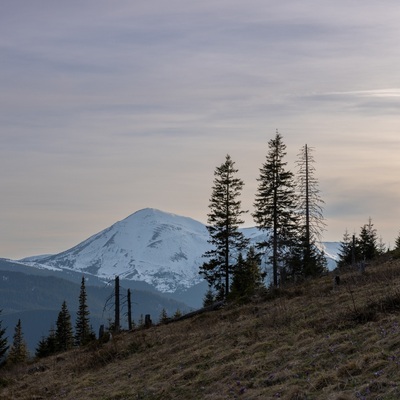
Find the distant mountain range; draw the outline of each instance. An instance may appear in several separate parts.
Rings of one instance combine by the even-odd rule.
[[[0,309],[4,309],[1,317],[9,328],[8,333],[12,338],[11,329],[19,318],[29,326],[29,342],[31,349],[54,323],[63,299],[67,300],[73,317],[76,313],[81,278],[85,275],[89,306],[95,329],[113,316],[103,308],[113,289],[112,280],[119,275],[123,295],[129,287],[133,292],[133,309],[134,319],[138,319],[141,314],[150,314],[156,322],[163,307],[170,315],[178,309],[182,311],[200,307],[207,285],[199,273],[199,267],[205,260],[202,255],[210,248],[208,230],[204,224],[187,217],[180,216],[150,208],[146,208],[135,213],[94,235],[70,249],[55,255],[46,255],[30,257],[19,260],[0,259]],[[328,267],[332,270],[335,266],[339,242],[327,242],[321,245],[328,261]],[[242,228],[244,235],[254,244],[265,239],[265,235],[256,228]]]

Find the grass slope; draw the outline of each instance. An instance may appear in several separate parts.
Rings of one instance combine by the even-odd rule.
[[[342,272],[340,288],[334,289],[331,275],[277,291],[264,293],[251,303],[244,305],[229,305],[222,309],[177,322],[119,334],[107,343],[80,350],[75,350],[29,364],[1,371],[0,399],[178,399],[336,399],[400,399],[400,264],[397,259],[371,266],[362,275],[355,271]]]

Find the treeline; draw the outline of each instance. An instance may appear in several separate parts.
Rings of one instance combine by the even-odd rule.
[[[104,310],[109,307],[114,309],[114,321],[109,320],[109,327],[100,326],[98,337],[97,338],[90,322],[90,314],[87,303],[87,296],[84,277],[82,277],[79,296],[78,308],[75,321],[75,327],[73,328],[71,315],[68,309],[67,302],[63,301],[55,323],[50,329],[48,335],[41,338],[38,343],[35,350],[35,357],[40,358],[45,357],[72,349],[78,347],[85,346],[97,340],[103,342],[109,340],[112,333],[119,332],[121,328],[120,323],[120,308],[128,307],[126,314],[128,322],[128,330],[132,330],[136,328],[145,328],[151,326],[153,323],[149,315],[145,315],[141,314],[136,324],[132,317],[131,302],[131,292],[128,288],[126,298],[123,304],[120,304],[120,285],[118,275],[115,280],[114,292],[106,299]],[[28,350],[28,347],[24,339],[21,320],[18,320],[13,337],[11,345],[9,345],[6,335],[6,329],[2,327],[1,310],[0,311],[0,367],[5,367],[10,366],[28,361],[31,357]],[[173,315],[169,317],[165,308],[162,308],[159,317],[158,323],[164,323],[181,317],[182,313],[178,308]]]
[[[54,327],[51,328],[48,336],[42,338],[39,342],[35,352],[35,357],[45,357],[60,352],[68,350],[76,346],[83,346],[96,339],[96,336],[90,324],[90,321],[84,277],[82,277],[79,298],[79,304],[75,326],[75,333],[72,326],[71,317],[66,301],[63,302]],[[19,319],[15,329],[11,346],[9,346],[5,335],[6,329],[1,326],[2,324],[0,319],[0,365],[11,365],[27,361],[29,357],[28,347],[24,339],[21,320]]]
[[[326,269],[326,259],[317,245],[325,226],[321,197],[315,172],[315,162],[312,154],[314,150],[305,144],[301,149],[296,162],[297,170],[295,174],[287,168],[286,155],[286,146],[280,133],[277,131],[275,137],[269,141],[266,159],[260,169],[252,216],[258,229],[265,233],[265,240],[257,244],[255,248],[249,247],[249,242],[239,230],[243,222],[242,215],[247,212],[241,208],[240,194],[245,183],[237,176],[238,170],[228,154],[224,163],[215,169],[213,186],[210,201],[208,219],[209,242],[214,247],[203,255],[207,260],[200,268],[199,272],[208,281],[209,289],[204,300],[205,305],[216,300],[250,296],[257,288],[264,285],[265,271],[260,270],[262,258],[272,266],[272,285],[276,287],[288,282],[322,274]]]
[[[356,266],[362,269],[365,268],[366,263],[385,253],[390,250],[383,242],[381,237],[379,237],[370,217],[367,223],[360,228],[360,232],[358,236],[356,234],[350,235],[347,229],[346,229],[341,242],[338,256],[339,258],[337,263],[338,267],[343,267],[351,265]],[[400,232],[395,241],[395,245],[393,251],[393,255],[396,257],[400,257]]]
[[[282,136],[277,130],[275,137],[269,141],[266,159],[260,169],[257,191],[255,195],[253,217],[256,227],[265,234],[265,239],[256,244],[255,248],[249,247],[249,241],[238,228],[244,223],[242,216],[249,211],[242,210],[240,198],[244,183],[237,175],[238,171],[229,154],[225,157],[225,162],[215,169],[213,185],[209,205],[208,222],[209,242],[213,247],[203,255],[208,260],[201,265],[199,272],[208,282],[209,288],[203,301],[204,305],[210,304],[214,301],[227,299],[248,297],[258,288],[264,286],[266,271],[261,269],[261,259],[272,268],[271,285],[276,288],[287,282],[294,282],[305,278],[319,276],[327,270],[327,264],[324,254],[317,245],[320,240],[326,224],[323,215],[323,203],[315,174],[315,161],[313,157],[313,149],[306,144],[301,148],[296,161],[296,174],[289,170],[285,161],[286,149]],[[350,236],[346,230],[340,249],[338,267],[355,264],[362,265],[387,251],[382,239],[378,237],[370,218],[369,222],[361,227],[359,236]],[[395,244],[395,255],[400,257],[400,233]]]

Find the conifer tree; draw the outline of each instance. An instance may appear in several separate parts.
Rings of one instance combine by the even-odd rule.
[[[56,341],[57,351],[65,351],[72,348],[74,344],[74,338],[70,314],[67,307],[66,301],[64,300],[60,311],[57,318],[56,327],[55,337]]]
[[[175,311],[175,312],[173,316],[175,318],[180,318],[182,315],[182,313],[179,308]]]
[[[203,299],[203,307],[207,307],[211,305],[216,301],[215,296],[213,290],[209,287]]]
[[[47,337],[43,336],[39,341],[35,350],[35,356],[39,358],[41,358],[49,356],[58,352],[59,350],[57,342],[56,334],[56,330],[52,326]]]
[[[299,223],[300,231],[300,244],[302,248],[302,255],[303,273],[306,277],[320,275],[326,268],[326,260],[316,245],[317,242],[321,241],[322,233],[326,225],[324,221],[322,205],[324,203],[320,196],[320,191],[318,187],[318,181],[315,176],[314,158],[312,154],[313,150],[307,144],[302,147],[297,159],[298,173],[297,178],[298,200],[298,208],[300,219]]]
[[[362,260],[371,260],[378,255],[378,242],[376,229],[373,226],[372,220],[370,216],[368,223],[361,227],[360,235],[357,242],[358,251]]]
[[[167,312],[165,308],[164,307],[161,311],[159,318],[159,323],[164,323],[168,321],[169,319]]]
[[[84,345],[95,338],[95,334],[91,328],[89,316],[89,312],[87,304],[87,297],[85,285],[85,279],[86,278],[82,277],[80,290],[79,301],[79,307],[77,313],[77,317],[75,327],[75,344],[78,346]]]
[[[380,236],[377,245],[377,251],[378,255],[383,255],[387,250],[386,251],[386,246],[383,240],[382,236]]]
[[[263,242],[259,243],[259,248],[265,248],[272,253],[269,256],[273,271],[273,285],[278,287],[278,271],[279,267],[285,268],[287,264],[288,249],[295,245],[298,235],[298,218],[296,213],[297,201],[295,190],[295,185],[293,173],[286,169],[287,162],[284,161],[286,146],[283,142],[282,136],[277,131],[275,138],[270,140],[268,144],[269,150],[265,162],[260,170],[260,177],[257,179],[259,183],[254,204],[255,211],[253,217],[258,228],[267,233],[267,239]]]
[[[260,259],[254,248],[255,247],[250,247],[245,260],[240,252],[236,267],[235,267],[232,281],[230,297],[235,298],[246,299],[254,295],[257,290],[264,286],[263,281],[265,276],[262,272],[260,266]]]
[[[46,341],[47,351],[49,355],[56,353],[58,350],[57,340],[56,335],[56,331],[54,327],[55,326],[52,326],[49,333],[48,338],[47,336]]]
[[[339,250],[338,257],[339,258],[337,263],[338,267],[344,267],[348,265],[351,265],[353,260],[353,256],[355,249],[353,245],[353,240],[349,233],[347,229],[346,229],[341,242],[340,241],[340,246]]]
[[[215,247],[211,250],[206,252],[204,256],[210,259],[200,267],[200,272],[205,278],[210,286],[213,286],[218,292],[220,297],[225,298],[229,293],[230,283],[230,279],[235,263],[233,260],[233,256],[244,249],[249,242],[239,230],[239,226],[245,222],[241,219],[241,215],[246,212],[241,209],[241,202],[239,199],[244,184],[242,180],[236,177],[238,170],[234,168],[234,163],[228,154],[225,161],[221,166],[217,167],[214,173],[215,178],[210,201],[207,228],[210,236],[209,243]]]
[[[6,330],[6,328],[2,328],[2,320],[0,320],[0,364],[1,366],[5,358],[6,353],[9,347],[7,337],[5,336]],[[0,316],[2,312],[2,310],[1,309],[0,312]]]
[[[43,336],[38,343],[38,344],[35,350],[35,355],[37,358],[41,358],[49,356],[51,354],[48,347],[47,338]]]
[[[12,345],[7,358],[7,362],[11,364],[15,364],[25,362],[28,358],[29,354],[28,352],[26,343],[23,337],[22,327],[21,320],[19,319],[14,332]]]
[[[286,281],[291,282],[296,282],[300,280],[305,276],[304,271],[304,244],[303,237],[299,236],[297,239],[293,240],[293,244],[287,251],[285,258],[286,262],[286,267],[280,270],[281,278],[280,276],[282,282],[285,283]]]
[[[395,246],[394,250],[400,250],[400,232],[399,234],[395,241]]]

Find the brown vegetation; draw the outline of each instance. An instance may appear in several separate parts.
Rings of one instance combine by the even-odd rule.
[[[341,273],[341,285],[334,288],[332,275],[308,281],[298,285],[260,294],[258,298],[245,305],[229,305],[222,309],[172,323],[115,335],[111,342],[74,350],[1,372],[0,383],[0,399],[120,399],[211,399],[394,399],[400,398],[400,262],[396,260],[369,266],[363,275],[353,270]]]

